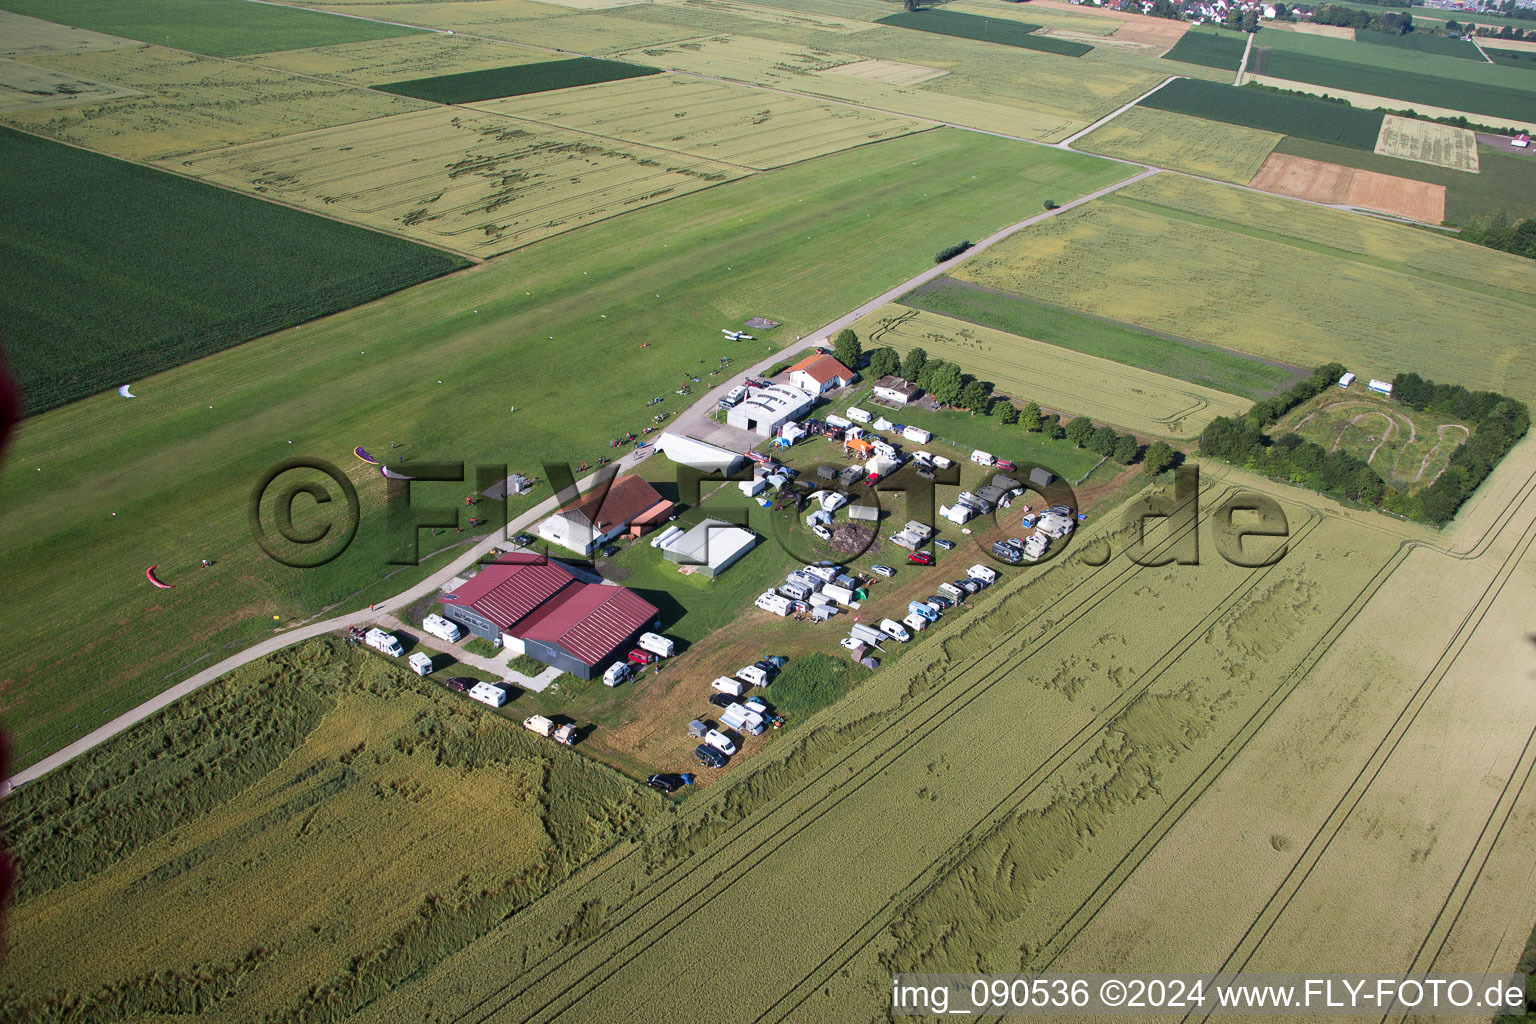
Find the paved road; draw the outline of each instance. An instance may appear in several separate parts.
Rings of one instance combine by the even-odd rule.
[[[1249,33],[1247,39],[1243,55],[1233,83],[1236,86],[1241,86],[1243,82],[1243,78],[1252,50],[1255,33]]]

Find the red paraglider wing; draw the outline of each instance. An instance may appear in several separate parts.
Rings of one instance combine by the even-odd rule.
[[[149,581],[158,588],[165,589],[174,589],[174,585],[165,583],[158,579],[155,572],[157,566],[153,565],[146,569],[145,574]]]

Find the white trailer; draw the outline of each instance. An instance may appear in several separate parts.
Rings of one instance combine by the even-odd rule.
[[[717,677],[710,686],[715,690],[732,696],[739,697],[745,692],[746,685],[739,680],[728,677]]]
[[[970,457],[970,461],[977,464],[990,467],[995,464],[996,458],[990,453],[980,450],[973,450]]]
[[[408,660],[408,666],[420,676],[428,676],[434,671],[433,658],[426,653],[418,651],[411,654]]]
[[[769,682],[767,674],[761,669],[754,665],[742,668],[736,673],[736,677],[754,686],[767,686]]]
[[[873,418],[869,412],[858,407],[849,407],[847,410],[848,419],[861,424],[869,424]]]
[[[855,600],[853,592],[849,589],[835,584],[827,584],[821,589],[821,594],[843,605],[852,606]]]
[[[988,567],[978,563],[967,570],[969,576],[982,580],[988,584],[995,583],[998,577],[996,571]]]
[[[909,425],[904,427],[901,435],[906,439],[915,443],[926,444],[930,442],[932,438],[931,432],[919,427]]]
[[[733,703],[721,712],[720,719],[720,724],[727,728],[754,735],[760,735],[764,730],[764,718],[758,713],[750,710],[738,703]]]
[[[467,692],[471,698],[493,707],[501,707],[507,702],[507,694],[504,688],[487,682],[479,682]]]
[[[656,654],[661,657],[671,657],[675,651],[675,644],[673,640],[652,632],[645,632],[639,637],[637,644],[641,649]]]
[[[887,641],[891,638],[880,630],[865,624],[859,623],[853,625],[850,629],[851,636],[867,644],[876,645]]]

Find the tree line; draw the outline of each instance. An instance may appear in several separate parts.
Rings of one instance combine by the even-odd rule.
[[[1493,218],[1480,219],[1471,226],[1462,229],[1460,233],[1461,238],[1490,248],[1518,255],[1530,259],[1536,259],[1536,218],[1528,218],[1511,224],[1506,214],[1502,212]]]

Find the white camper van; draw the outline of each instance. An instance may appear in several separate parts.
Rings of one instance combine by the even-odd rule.
[[[652,632],[642,633],[638,640],[638,647],[662,657],[671,657],[675,650],[675,644],[673,640]]]
[[[439,615],[432,614],[425,617],[423,624],[424,631],[433,636],[450,643],[456,643],[463,637],[463,630],[456,624]]]
[[[393,633],[377,628],[371,628],[365,635],[364,639],[366,644],[391,657],[399,657],[404,654],[404,650],[399,640]]]

